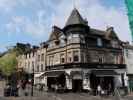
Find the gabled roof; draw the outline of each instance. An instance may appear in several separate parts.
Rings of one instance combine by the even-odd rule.
[[[107,33],[106,34],[106,38],[115,39],[119,39],[116,33],[117,32],[115,32],[113,27],[108,27],[106,31]]]
[[[76,8],[74,8],[71,13],[67,21],[65,26],[77,24],[81,24],[86,25],[87,23],[82,17]]]
[[[59,27],[55,26],[53,26],[53,29],[51,34],[49,38],[49,40],[57,40],[62,33],[61,29]]]

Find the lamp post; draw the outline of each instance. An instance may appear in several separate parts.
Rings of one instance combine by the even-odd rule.
[[[34,66],[32,66],[32,74],[31,87],[31,96],[33,96],[34,83]]]

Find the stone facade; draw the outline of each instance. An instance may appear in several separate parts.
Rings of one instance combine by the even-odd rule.
[[[96,90],[98,84],[102,85],[104,86],[102,86],[105,90],[109,88],[109,83],[111,86],[112,91],[116,86],[118,87],[123,86],[122,78],[126,70],[126,67],[124,63],[123,52],[122,47],[122,43],[119,39],[113,28],[114,27],[108,27],[105,31],[94,29],[89,26],[88,27],[88,22],[82,18],[77,9],[74,9],[71,14],[67,21],[65,26],[62,29],[54,25],[51,34],[49,38],[46,43],[41,43],[40,47],[36,52],[35,60],[36,62],[35,69],[35,73],[42,72],[44,72],[42,74],[38,75],[39,77],[43,78],[43,82],[47,85],[49,89],[53,89],[53,85],[60,85],[66,89],[75,91],[86,90]],[[19,61],[26,62],[29,60],[27,59],[21,59],[24,55],[21,55],[20,59]],[[27,68],[29,67],[23,66],[23,68]],[[97,81],[96,83],[93,81]]]

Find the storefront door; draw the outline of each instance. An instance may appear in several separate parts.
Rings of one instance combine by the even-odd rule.
[[[82,90],[82,84],[83,86],[82,81],[81,79],[73,79],[72,82],[72,88],[73,92],[81,92]]]

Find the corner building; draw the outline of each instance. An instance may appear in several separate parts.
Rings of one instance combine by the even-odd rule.
[[[50,36],[47,42],[46,51],[46,68],[44,76],[49,90],[53,87],[51,86],[56,84],[66,88],[66,89],[74,91],[74,92],[79,91],[91,89],[92,90],[96,90],[98,85],[101,85],[102,89],[106,90],[110,90],[109,89],[113,91],[115,87],[119,87],[123,86],[123,77],[124,73],[126,70],[126,65],[124,64],[122,47],[121,44],[122,44],[114,30],[113,27],[109,27],[104,31],[96,29],[91,28],[88,24],[87,20],[83,19],[82,17],[76,8],[74,8],[71,13],[65,25],[62,29],[54,25]]]

